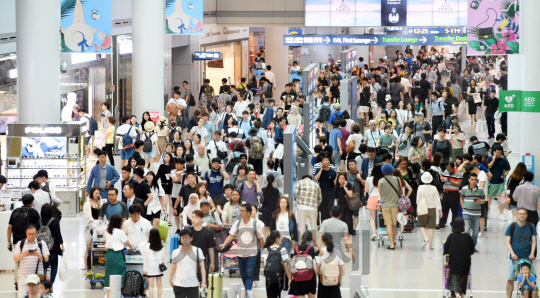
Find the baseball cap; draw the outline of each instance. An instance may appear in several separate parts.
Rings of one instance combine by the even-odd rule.
[[[424,117],[424,113],[423,112],[419,112],[414,115],[416,116],[420,116]]]
[[[209,200],[205,198],[205,199],[200,200],[200,205],[205,204],[210,204]]]
[[[40,279],[38,275],[36,274],[31,274],[27,276],[25,282],[27,284],[36,284],[36,285],[40,283]]]
[[[391,175],[393,173],[394,169],[392,165],[388,163],[385,163],[382,167],[381,169],[383,173],[383,174],[387,175]]]
[[[341,105],[339,103],[335,103],[337,104],[334,104],[334,109],[336,110],[340,110],[341,109]]]
[[[140,177],[140,178],[144,178],[144,170],[141,168],[137,167],[133,169],[133,175],[136,175]]]

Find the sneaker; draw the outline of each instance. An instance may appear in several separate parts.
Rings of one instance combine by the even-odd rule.
[[[177,229],[175,233],[176,234],[178,234],[179,235],[181,231],[180,229]]]
[[[424,249],[429,242],[425,240],[424,240],[421,246],[422,249]]]
[[[500,215],[499,218],[499,220],[504,221],[508,220],[502,215]]]
[[[168,225],[169,227],[173,225],[172,224],[171,222],[168,222]]]
[[[487,231],[487,225],[484,229],[484,231]]]
[[[473,252],[478,253],[478,250],[476,249],[473,250],[475,251]]]
[[[478,238],[485,238],[486,237],[485,233],[479,233],[478,236]]]
[[[376,234],[372,234],[371,239],[371,241],[375,241],[376,237]]]
[[[437,225],[435,229],[436,231],[440,230],[440,227],[438,226]]]

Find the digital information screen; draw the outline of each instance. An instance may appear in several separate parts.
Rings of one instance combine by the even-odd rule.
[[[352,26],[467,26],[467,0],[305,0],[305,26],[339,26],[343,27]]]

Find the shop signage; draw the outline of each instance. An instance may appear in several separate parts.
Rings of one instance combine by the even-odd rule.
[[[160,117],[160,113],[158,112],[149,112],[151,120],[155,123],[158,123],[158,121]]]
[[[520,33],[519,30],[520,19],[519,14],[520,8],[519,1],[509,0],[493,0],[489,1],[473,0],[468,0],[467,27],[474,28],[474,34],[471,35],[468,41],[467,51],[467,55],[494,55],[519,54]]]
[[[207,44],[220,42],[233,40],[244,39],[249,38],[249,27],[220,27],[215,24],[204,25],[204,34],[200,36],[200,44]]]
[[[410,28],[407,30],[409,34],[439,34],[437,35],[446,34],[466,34],[466,27],[423,27],[421,28]]]
[[[61,52],[84,53],[112,53],[112,13],[111,15],[112,5],[111,0],[104,0],[82,1],[62,1],[61,10]]]
[[[288,34],[291,35],[303,35],[304,33],[304,29],[288,29]]]
[[[194,56],[193,54],[194,60],[206,60],[221,59],[221,53],[219,52],[194,52]]]
[[[525,112],[540,113],[540,91],[524,91],[500,90],[499,93],[499,110],[502,112]]]
[[[319,64],[315,63],[312,63],[307,67],[302,70],[302,78],[303,76],[302,82],[303,86],[302,90],[307,90],[307,95],[311,95],[313,93],[317,86],[317,81],[319,69]]]
[[[166,2],[166,14],[165,12],[166,21],[165,21],[167,34],[178,35],[203,34],[203,0],[170,0]]]
[[[467,36],[458,34],[427,35],[392,35],[381,34],[377,35],[310,35],[296,36],[284,35],[284,45],[289,46],[316,45],[324,45],[333,46],[337,45],[344,46],[353,46],[394,45],[429,45],[433,46],[442,45],[462,45],[467,43]]]
[[[39,125],[8,123],[8,136],[13,137],[69,137],[73,136],[74,137],[82,135],[83,122],[78,123],[65,124],[64,123],[56,124],[43,124]]]

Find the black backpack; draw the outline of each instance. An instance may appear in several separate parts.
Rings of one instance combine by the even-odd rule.
[[[144,294],[144,281],[142,276],[140,272],[133,270],[131,270],[126,272],[125,277],[124,286],[121,291],[122,296],[133,296],[137,297]]]
[[[188,105],[191,106],[195,106],[196,104],[193,94],[190,93],[188,101]]]
[[[328,121],[330,117],[331,113],[331,110],[330,105],[325,105],[323,104],[320,109],[319,115],[320,113],[320,118],[324,121]]]
[[[264,275],[267,280],[269,284],[274,283],[282,283],[284,276],[284,269],[281,254],[281,252],[279,248],[275,250],[268,248],[269,252],[264,270]]]
[[[431,170],[429,171],[433,178],[433,180],[430,184],[436,187],[438,192],[441,193],[445,192],[444,191],[443,183],[441,181],[439,173],[435,171]]]
[[[377,93],[377,103],[379,103],[380,104],[385,102],[386,98],[386,90],[379,90]]]
[[[217,157],[223,160],[223,159],[227,158],[227,152],[222,152],[224,151],[219,150],[219,148],[216,141],[214,141],[214,143],[217,153]]]
[[[12,227],[13,237],[15,239],[19,239],[26,238],[26,228],[29,223],[29,213],[32,208],[28,207],[22,207],[14,210],[13,215]]]
[[[338,120],[342,121],[340,120],[345,120],[344,116],[344,112],[341,113],[343,114],[339,115],[336,113],[338,112],[334,113],[335,117],[334,122],[332,124],[336,121]]]
[[[225,170],[228,174],[232,174],[233,171],[236,165],[240,163],[240,155],[239,155],[235,157],[227,164]]]
[[[151,138],[153,136],[153,132],[148,132],[148,134],[147,136],[145,132],[146,137],[144,141],[143,150],[143,152],[148,153],[152,152],[153,146]]]

